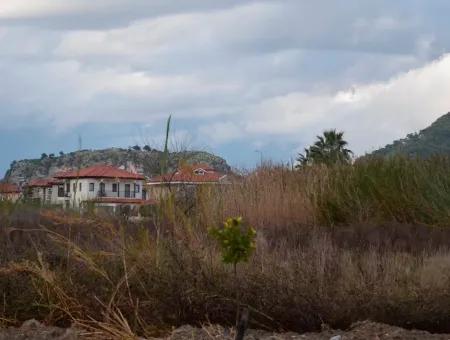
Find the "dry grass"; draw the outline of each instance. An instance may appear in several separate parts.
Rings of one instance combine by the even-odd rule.
[[[353,322],[367,319],[408,327],[414,327],[435,331],[450,331],[450,228],[418,224],[423,216],[444,226],[444,214],[438,214],[426,204],[422,214],[418,203],[396,208],[403,214],[372,213],[380,201],[379,197],[359,194],[352,198],[355,209],[354,217],[347,214],[351,200],[338,207],[339,216],[345,216],[345,224],[338,225],[324,214],[324,207],[341,199],[330,189],[338,186],[334,171],[358,173],[363,170],[331,169],[310,169],[298,173],[275,167],[260,169],[246,178],[243,183],[219,188],[203,188],[188,209],[170,199],[163,203],[152,220],[137,224],[104,217],[81,217],[73,213],[16,205],[0,206],[0,322],[13,323],[35,317],[49,324],[66,326],[73,322],[88,330],[92,336],[120,339],[133,339],[137,335],[152,336],[161,334],[173,327],[185,324],[201,325],[205,323],[228,325],[234,320],[236,288],[241,290],[242,302],[250,307],[252,327],[274,330],[308,331],[320,329],[324,323],[336,328],[348,327]],[[231,274],[231,269],[222,264],[216,246],[207,234],[206,228],[234,215],[242,215],[258,230],[257,249],[251,261],[239,267],[237,280]],[[410,196],[424,194],[412,190],[413,185],[401,184],[405,188],[400,199],[387,195],[385,206],[394,202],[420,202],[421,198]],[[346,174],[347,188],[356,191],[359,175]],[[386,181],[382,175],[374,181]]]

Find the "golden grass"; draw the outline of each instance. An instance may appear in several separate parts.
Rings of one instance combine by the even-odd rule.
[[[365,319],[434,331],[450,331],[450,228],[445,228],[446,214],[438,211],[443,206],[432,198],[436,193],[440,197],[446,193],[445,164],[423,165],[400,161],[381,165],[382,175],[374,174],[369,181],[362,175],[375,173],[370,164],[355,166],[361,168],[314,168],[295,173],[281,167],[264,167],[250,174],[241,182],[221,187],[203,187],[191,201],[170,199],[164,202],[150,219],[138,224],[104,216],[84,216],[52,209],[40,209],[17,205],[0,210],[0,283],[0,323],[9,324],[35,318],[50,324],[65,326],[75,324],[87,330],[87,335],[100,338],[130,339],[160,335],[179,325],[232,324],[234,319],[236,289],[240,290],[241,302],[250,308],[252,327],[274,330],[308,331],[320,329],[324,323],[337,329]],[[258,230],[257,249],[250,262],[239,266],[237,278],[233,277],[232,270],[222,263],[214,241],[207,236],[207,227],[220,224],[226,217],[240,215]],[[403,179],[401,196],[395,197],[396,179],[406,172],[403,166],[411,167],[416,179]],[[432,200],[420,211],[420,203],[428,197]]]

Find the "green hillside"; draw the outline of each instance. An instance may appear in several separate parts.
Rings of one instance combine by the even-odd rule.
[[[417,133],[408,134],[404,139],[397,140],[381,149],[374,151],[371,155],[382,156],[404,155],[425,158],[434,155],[450,155],[450,112],[437,119],[433,124]]]

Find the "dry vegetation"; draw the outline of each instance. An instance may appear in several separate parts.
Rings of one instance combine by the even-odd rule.
[[[446,159],[424,161],[392,159],[388,160],[367,160],[352,166],[329,168],[312,168],[296,171],[274,166],[265,166],[248,175],[238,184],[221,187],[202,188],[193,202],[169,200],[161,204],[150,220],[139,224],[103,216],[80,216],[69,212],[2,203],[0,212],[0,323],[13,325],[34,317],[53,325],[65,326],[74,322],[97,335],[102,334],[108,338],[131,338],[135,335],[153,336],[179,325],[208,323],[231,324],[234,319],[236,289],[240,289],[242,300],[251,309],[252,327],[272,330],[307,331],[318,330],[325,324],[335,328],[344,328],[357,321],[369,319],[405,327],[412,327],[437,332],[450,332],[450,161]],[[222,264],[216,247],[206,231],[209,226],[218,225],[227,217],[241,215],[258,230],[257,250],[250,262],[239,267],[237,281],[231,274],[231,269]]]

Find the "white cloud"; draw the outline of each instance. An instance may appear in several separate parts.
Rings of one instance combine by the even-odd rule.
[[[245,130],[255,135],[264,134],[291,135],[295,137],[301,131],[309,131],[310,136],[319,133],[324,129],[334,127],[344,130],[358,152],[366,151],[371,146],[380,146],[413,131],[423,128],[440,116],[450,110],[450,55],[446,55],[438,60],[424,66],[399,75],[385,82],[355,86],[348,90],[327,94],[309,94],[296,92],[283,96],[269,99],[264,101],[250,112]]]
[[[194,53],[197,48],[206,53],[209,47],[220,49],[222,53],[226,53],[226,46],[249,43],[253,40],[269,35],[271,30],[266,24],[271,20],[279,21],[285,12],[285,7],[267,3],[245,4],[229,9],[217,10],[213,12],[200,12],[175,14],[167,16],[152,18],[148,18],[133,22],[125,27],[116,28],[108,30],[80,30],[68,32],[63,38],[60,44],[55,51],[56,55],[67,57],[85,57],[101,55],[116,55],[130,57],[134,55],[141,57],[157,56],[161,58],[161,53],[175,52],[187,50]],[[242,30],[237,24],[245,21],[247,30]],[[275,31],[272,35],[279,35]]]
[[[97,7],[94,2],[82,0],[82,1],[41,0],[6,0],[0,2],[0,18],[16,19],[19,18],[30,18],[44,16],[48,16],[78,12],[89,9],[93,7]]]

